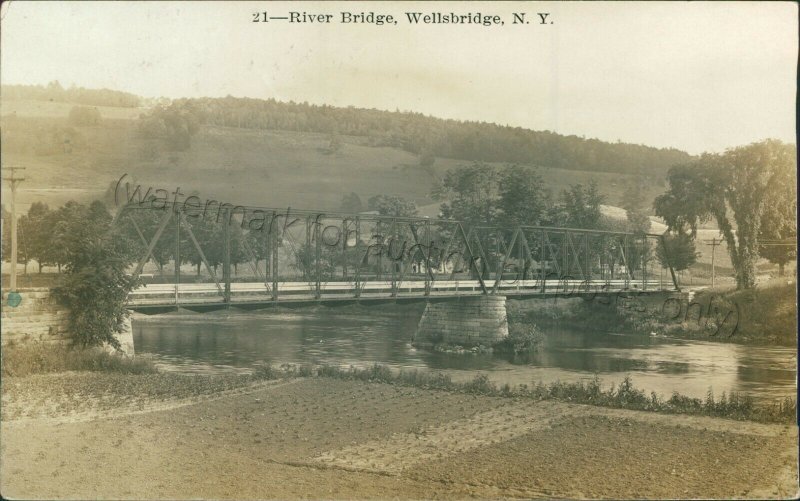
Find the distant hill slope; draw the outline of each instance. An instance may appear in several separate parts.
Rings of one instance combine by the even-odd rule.
[[[682,151],[591,140],[482,123],[443,120],[416,114],[235,98],[147,101],[130,94],[107,90],[63,89],[54,84],[47,87],[25,86],[3,86],[0,106],[4,162],[25,165],[27,178],[20,196],[23,204],[42,198],[55,205],[68,199],[98,197],[124,173],[147,187],[196,192],[205,197],[240,203],[282,207],[291,206],[335,210],[344,195],[355,191],[364,203],[375,194],[395,194],[412,200],[436,215],[429,195],[433,185],[447,169],[479,161],[498,166],[512,162],[537,166],[552,192],[595,178],[610,205],[620,205],[625,185],[636,180],[643,187],[648,202],[664,190],[664,174],[671,165],[692,158]],[[100,123],[81,126],[67,119],[74,106],[90,106],[100,111]],[[179,147],[168,144],[166,130],[179,130],[191,127],[193,134]],[[135,107],[147,102],[150,108]]]
[[[474,121],[444,120],[419,113],[311,105],[307,103],[281,102],[271,99],[236,98],[232,97],[180,99],[174,101],[146,99],[128,93],[106,89],[62,88],[57,81],[44,86],[6,85],[0,89],[5,106],[14,108],[14,101],[66,103],[106,107],[106,118],[112,118],[109,107],[126,108],[124,112],[114,112],[114,118],[133,118],[131,111],[144,103],[162,104],[152,113],[169,128],[177,120],[189,128],[202,125],[264,130],[277,130],[368,137],[370,145],[394,147],[422,157],[433,156],[472,161],[520,163],[545,167],[596,172],[611,172],[660,177],[674,164],[692,159],[688,153],[672,148],[657,148],[620,142],[610,143],[598,140]]]
[[[365,203],[372,195],[389,194],[402,196],[422,206],[434,203],[429,196],[432,186],[446,170],[470,162],[436,157],[432,166],[422,167],[415,155],[398,148],[370,146],[364,137],[341,136],[339,151],[329,152],[329,135],[280,131],[267,131],[210,126],[202,127],[193,137],[189,149],[181,152],[163,150],[157,140],[144,139],[138,134],[135,120],[103,120],[99,126],[70,126],[64,118],[25,117],[17,109],[17,116],[2,119],[3,162],[27,166],[26,180],[20,193],[22,204],[41,199],[55,206],[69,199],[98,197],[124,173],[143,186],[173,190],[180,187],[184,193],[197,192],[202,196],[231,202],[278,207],[337,209],[344,195],[355,191]],[[611,205],[619,205],[625,184],[636,178],[623,174],[541,168],[540,173],[555,194],[569,185],[596,179]],[[655,181],[647,185],[647,198],[651,199],[663,190]]]
[[[642,145],[622,143],[609,143],[598,140],[481,122],[448,120],[425,116],[419,113],[309,105],[305,103],[227,97],[221,98],[181,99],[173,101],[169,107],[160,107],[152,111],[153,128],[158,129],[164,123],[168,131],[179,125],[190,130],[196,125],[208,125],[265,130],[280,130],[354,136],[368,138],[369,145],[394,147],[420,156],[421,162],[426,157],[434,156],[471,161],[518,163],[553,168],[599,172],[610,172],[660,177],[674,164],[689,161],[691,156],[677,149],[659,149]]]

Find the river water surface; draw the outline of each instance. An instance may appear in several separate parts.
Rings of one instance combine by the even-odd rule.
[[[152,355],[162,369],[191,373],[209,373],[229,371],[247,372],[260,364],[304,363],[362,367],[379,363],[395,368],[413,368],[446,372],[455,380],[468,380],[480,372],[501,384],[588,380],[598,374],[604,388],[630,374],[635,386],[668,397],[674,390],[689,396],[704,398],[710,387],[716,396],[733,391],[751,395],[758,401],[767,402],[796,394],[797,350],[791,347],[753,346],[646,336],[622,332],[597,332],[573,329],[543,329],[546,338],[539,351],[524,365],[496,355],[448,354],[412,348],[410,342],[422,311],[414,310],[395,311],[370,307],[354,307],[345,311],[322,308],[285,311],[190,313],[174,313],[151,316],[136,315],[132,321],[136,353]]]

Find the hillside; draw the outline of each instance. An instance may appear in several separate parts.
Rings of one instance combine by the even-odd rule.
[[[340,145],[331,152],[331,134],[200,125],[186,151],[169,151],[160,140],[144,138],[139,132],[139,116],[149,110],[141,108],[98,106],[102,121],[98,125],[82,126],[72,125],[67,119],[72,103],[26,100],[2,101],[3,162],[27,166],[26,180],[19,194],[22,206],[43,199],[54,206],[69,199],[99,196],[125,172],[146,187],[195,192],[205,197],[240,203],[280,207],[292,206],[332,210],[337,208],[345,194],[356,192],[364,202],[371,196],[384,193],[403,196],[424,207],[433,203],[429,196],[431,186],[449,168],[471,163],[463,160],[434,156],[432,165],[421,167],[419,156],[399,147],[376,146],[369,136],[336,135]],[[596,178],[610,205],[619,205],[624,187],[635,176],[617,173],[543,167],[539,170],[552,191],[557,192],[571,184]],[[646,198],[650,200],[663,190],[663,177],[647,179]],[[503,162],[489,163],[500,166]]]
[[[368,138],[368,145],[398,148],[419,156],[423,165],[434,156],[472,161],[518,163],[545,167],[596,172],[614,172],[649,177],[661,177],[672,165],[690,160],[690,155],[674,148],[655,148],[638,144],[605,142],[595,139],[474,121],[448,120],[427,116],[420,113],[319,105],[262,99],[228,97],[223,98],[161,99],[145,99],[129,93],[107,89],[63,88],[55,81],[46,86],[6,85],[1,88],[3,101],[13,108],[13,101],[43,102],[105,107],[105,118],[134,118],[132,111],[146,103],[152,108],[138,124],[144,136],[164,139],[172,149],[183,151],[189,144],[191,135],[201,126],[235,127],[241,129],[294,131]],[[112,112],[112,107],[123,108],[123,112]]]
[[[364,203],[372,196],[380,194],[398,195],[416,202],[420,215],[437,217],[440,205],[429,197],[431,188],[447,169],[472,163],[466,160],[434,156],[422,167],[420,156],[398,146],[376,145],[373,137],[207,125],[198,125],[186,151],[171,151],[160,138],[144,138],[139,125],[153,108],[123,106],[96,106],[101,118],[95,125],[74,125],[67,119],[75,104],[70,102],[19,99],[0,101],[3,164],[26,166],[26,178],[18,193],[20,209],[24,213],[35,200],[57,207],[69,200],[85,201],[106,196],[110,187],[125,173],[144,188],[174,190],[179,187],[182,193],[238,204],[330,210],[337,210],[344,196],[356,192]],[[635,182],[642,187],[645,203],[649,205],[666,188],[664,175],[642,175],[540,166],[539,171],[549,188],[556,193],[572,184],[596,180],[606,200],[602,208],[606,217],[624,221],[623,193],[628,184]],[[702,283],[710,280],[711,246],[707,241],[720,236],[712,221],[703,225],[697,242],[698,262],[692,269],[692,275]],[[730,281],[731,263],[724,244],[716,249],[717,281]],[[650,232],[661,233],[665,228],[655,217]],[[758,268],[772,274],[775,268],[762,261]],[[505,162],[487,162],[488,165],[503,166]],[[334,136],[337,144],[334,152],[331,147]],[[4,201],[9,194],[3,185]]]

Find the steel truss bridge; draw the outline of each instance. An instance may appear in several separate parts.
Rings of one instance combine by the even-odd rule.
[[[141,256],[131,274],[139,277],[150,260],[173,264],[173,277],[161,276],[161,283],[150,283],[130,292],[128,309],[145,313],[159,313],[182,308],[200,312],[232,307],[247,309],[314,304],[339,305],[353,303],[434,301],[466,296],[495,294],[515,298],[663,293],[680,290],[661,235],[568,228],[524,226],[506,227],[467,225],[458,221],[413,217],[402,217],[246,207],[227,207],[200,214],[200,207],[154,207],[148,202],[123,206],[115,215],[114,230],[125,233]],[[174,263],[192,263],[197,269],[197,276],[184,273]],[[242,265],[248,267],[248,274],[235,273]],[[201,264],[206,276],[200,279]]]

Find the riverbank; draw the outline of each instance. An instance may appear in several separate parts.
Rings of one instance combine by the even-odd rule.
[[[634,291],[609,297],[597,297],[589,301],[577,298],[556,298],[539,302],[527,301],[509,302],[509,321],[513,323],[531,323],[543,328],[571,327],[607,331],[622,331],[648,335],[731,343],[786,346],[797,346],[797,301],[795,280],[773,280],[751,290],[738,291],[734,289],[720,290],[701,289],[695,292],[690,300],[641,297]]]
[[[446,390],[363,380],[330,373],[321,377],[302,377],[306,370],[298,368],[290,378],[267,379],[276,375],[265,370],[258,376],[205,377],[170,374],[115,374],[104,372],[70,372],[7,378],[3,381],[2,462],[2,493],[7,497],[36,498],[282,498],[357,498],[662,497],[788,497],[796,494],[796,427],[699,416],[673,415],[575,404],[561,401]]]
[[[396,369],[377,364],[362,368],[331,365],[285,364],[279,367],[262,363],[244,372],[207,375],[160,372],[149,357],[132,358],[113,355],[100,349],[82,350],[45,343],[34,343],[26,345],[7,345],[2,351],[2,379],[10,383],[2,385],[2,419],[30,418],[29,410],[36,412],[37,403],[28,393],[43,401],[57,414],[81,415],[116,409],[140,410],[150,401],[170,400],[191,402],[219,393],[248,387],[266,381],[311,377],[390,384],[400,386],[486,396],[535,400],[554,400],[613,408],[640,410],[670,414],[703,415],[770,423],[794,423],[796,416],[796,399],[789,397],[766,403],[756,403],[751,395],[735,392],[715,394],[710,386],[704,399],[690,397],[674,391],[668,397],[636,387],[628,374],[616,384],[605,386],[597,374],[593,379],[564,382],[557,380],[545,385],[541,380],[528,383],[498,385],[484,372],[475,372],[471,380],[453,380],[450,374],[428,370]]]
[[[797,280],[775,279],[750,290],[741,290],[731,289],[720,291],[705,289],[698,292],[694,297],[694,301],[703,305],[711,304],[725,311],[737,311],[739,316],[738,329],[729,339],[734,342],[791,346],[797,346]],[[690,322],[678,332],[688,337],[708,334],[709,329],[702,326],[702,322]]]

